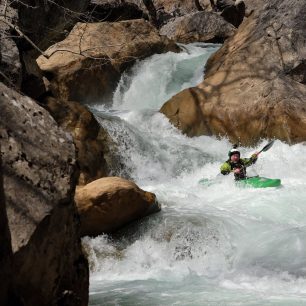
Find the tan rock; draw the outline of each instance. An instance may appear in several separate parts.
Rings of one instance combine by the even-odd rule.
[[[160,110],[177,126],[185,133],[190,136],[201,135],[210,135],[225,136],[234,142],[240,142],[245,145],[252,145],[264,138],[277,138],[290,143],[294,143],[306,140],[306,87],[304,83],[305,75],[299,68],[303,66],[303,62],[306,57],[306,38],[302,20],[304,20],[301,13],[305,9],[306,3],[295,0],[288,1],[273,1],[258,13],[254,13],[242,23],[235,35],[227,40],[220,50],[210,58],[206,66],[205,80],[195,88],[187,89],[173,97]]]
[[[83,105],[77,102],[69,101],[61,101],[51,97],[45,98],[45,106],[61,127],[72,135],[77,151],[77,159],[80,169],[80,173],[78,181],[78,185],[85,185],[94,180],[110,175],[111,170],[118,169],[120,162],[110,151],[116,151],[116,146],[105,129],[101,127],[91,112]]]
[[[133,221],[155,212],[160,211],[160,206],[156,200],[156,196],[152,193],[143,191],[134,183],[119,177],[110,177],[97,180],[83,187],[78,187],[76,191],[75,199],[81,219],[81,236],[87,235],[94,236],[104,233],[109,233],[114,231]]]
[[[109,23],[110,22],[93,23],[77,23],[66,39],[50,47],[46,52],[49,58],[41,56],[36,60],[39,66],[51,83],[51,89],[54,95],[63,100],[69,100],[83,102],[100,102],[102,98],[107,99],[111,96],[113,91],[116,86],[122,71],[135,62],[136,59],[141,59],[156,53],[160,53],[171,50],[178,50],[175,44],[167,39],[159,36],[158,32],[150,23],[143,20],[134,20]]]

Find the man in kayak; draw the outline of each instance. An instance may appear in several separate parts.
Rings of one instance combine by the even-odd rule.
[[[228,154],[229,158],[226,162],[222,164],[220,169],[222,174],[225,175],[229,174],[229,173],[233,172],[235,177],[235,180],[239,180],[244,179],[247,177],[246,171],[246,167],[250,166],[256,162],[258,157],[258,153],[253,154],[250,158],[240,158],[240,153],[237,149],[237,148],[236,144],[229,152]]]

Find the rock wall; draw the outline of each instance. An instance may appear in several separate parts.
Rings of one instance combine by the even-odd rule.
[[[15,281],[16,289],[26,305],[87,305],[88,299],[88,270],[87,261],[83,255],[79,238],[79,220],[73,198],[76,181],[78,173],[75,158],[75,150],[71,136],[60,129],[47,111],[40,107],[31,99],[16,92],[0,83],[0,133],[1,153],[3,160],[3,178],[7,212],[12,241]]]

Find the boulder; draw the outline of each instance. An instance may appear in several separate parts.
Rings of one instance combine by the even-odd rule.
[[[294,143],[306,140],[306,87],[304,83],[305,71],[301,68],[306,57],[306,21],[305,17],[306,3],[298,0],[282,1],[273,0],[266,5],[265,9],[255,12],[243,22],[234,36],[228,39],[222,47],[207,61],[205,79],[201,84],[194,88],[184,90],[165,103],[161,110],[178,127],[189,136],[202,135],[210,135],[225,136],[234,142],[239,142],[244,145],[253,145],[263,138],[276,138],[290,143]]]
[[[75,199],[81,219],[81,236],[95,236],[104,233],[110,233],[115,231],[129,223],[152,213],[160,211],[160,207],[153,193],[142,191],[137,185],[132,182],[119,177],[110,177],[97,180],[83,187],[78,187],[76,191]]]
[[[49,305],[53,303],[61,305],[88,305],[88,266],[87,261],[83,254],[79,237],[79,220],[74,200],[74,191],[76,183],[77,171],[74,146],[70,135],[59,128],[54,120],[47,111],[39,106],[31,99],[16,92],[0,83],[0,135],[1,153],[3,160],[3,178],[9,227],[11,232],[16,290],[21,295],[25,305]]]
[[[77,102],[69,101],[60,101],[48,96],[45,100],[45,107],[55,119],[61,128],[70,133],[71,133],[77,150],[77,159],[80,169],[80,173],[78,181],[78,185],[85,185],[92,181],[106,176],[120,168],[120,161],[113,156],[110,151],[116,151],[116,147],[106,130],[101,127],[91,112],[84,106]]]
[[[202,42],[218,42],[223,41],[230,36],[234,34],[236,30],[234,26],[227,22],[221,17],[217,14],[213,12],[207,12],[203,11],[186,15],[181,17],[176,18],[172,21],[168,23],[160,29],[160,34],[168,37],[168,38],[181,43],[188,43],[201,41]]]
[[[46,51],[48,58],[41,56],[37,59],[38,65],[50,82],[52,93],[58,98],[62,100],[69,100],[89,103],[104,100],[109,101],[118,82],[123,71],[138,59],[141,59],[156,53],[161,53],[171,50],[176,51],[178,47],[172,42],[165,38],[159,36],[157,32],[152,25],[144,20],[133,20],[111,23],[107,22],[86,24],[87,23],[78,23],[65,40],[54,45]]]

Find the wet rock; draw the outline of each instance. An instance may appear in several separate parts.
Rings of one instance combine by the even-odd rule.
[[[235,33],[236,29],[230,24],[217,14],[212,12],[198,12],[192,14],[186,15],[182,17],[179,17],[168,23],[160,29],[160,34],[168,37],[168,38],[181,43],[188,43],[201,41],[202,42],[218,42],[223,41],[227,38]]]
[[[82,23],[78,23],[66,39],[49,48],[46,52],[49,58],[40,56],[37,61],[38,65],[50,82],[52,93],[58,98],[62,100],[68,100],[91,103],[92,102],[110,101],[114,90],[122,72],[138,59],[142,59],[155,53],[160,53],[172,50],[177,50],[176,45],[172,42],[165,38],[160,37],[151,24],[143,20],[134,20],[112,23],[107,22],[87,24]]]
[[[83,187],[77,187],[75,199],[81,219],[81,235],[84,236],[88,235],[95,236],[100,234],[113,232],[127,224],[138,219],[153,213],[160,211],[160,207],[153,193],[142,191],[137,185],[130,181],[117,177],[109,177],[97,180]]]
[[[33,100],[10,89],[0,83],[0,133],[1,153],[3,161],[3,175],[7,212],[12,241],[15,280],[16,288],[26,305],[49,305],[61,300],[67,289],[73,293],[70,300],[76,305],[88,305],[88,268],[87,261],[83,255],[79,238],[79,221],[74,201],[74,190],[78,173],[75,158],[75,149],[70,135],[59,128],[48,112],[36,104]]]
[[[71,134],[77,150],[77,159],[80,170],[80,175],[78,181],[78,185],[84,185],[99,178],[107,176],[114,171],[120,166],[120,161],[116,159],[110,151],[110,148],[112,152],[116,150],[115,145],[108,134],[106,130],[102,128],[96,120],[93,114],[84,106],[77,102],[67,101],[60,101],[48,96],[45,100],[47,109],[63,129]]]
[[[210,135],[225,136],[234,142],[240,142],[244,145],[253,145],[263,138],[276,138],[290,143],[294,143],[306,140],[306,88],[303,82],[304,77],[298,68],[306,58],[306,34],[304,30],[306,26],[305,14],[306,10],[306,3],[297,0],[283,1],[273,0],[264,9],[253,13],[249,18],[245,19],[235,35],[227,40],[223,46],[209,60],[206,66],[205,80],[195,88],[187,89],[175,96],[162,107],[161,111],[177,126],[185,133],[191,136],[206,134]]]

